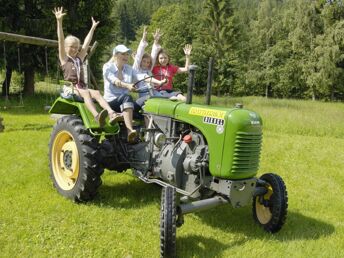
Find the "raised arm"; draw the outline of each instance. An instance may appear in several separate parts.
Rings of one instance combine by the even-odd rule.
[[[56,18],[57,22],[57,29],[58,41],[59,59],[62,66],[65,63],[66,59],[66,55],[64,45],[64,36],[62,23],[63,17],[64,16],[67,14],[63,12],[63,7],[56,7],[58,8],[54,8],[53,12]]]
[[[189,71],[188,70],[188,68],[190,64],[190,58],[192,47],[192,45],[188,44],[187,43],[183,49],[186,57],[185,66],[183,68],[179,68],[178,71],[178,73],[185,72]]]
[[[159,50],[160,52],[161,47],[159,43],[160,37],[164,34],[160,33],[160,29],[158,28],[153,35],[154,41],[152,48],[151,56],[152,60],[152,61],[151,69],[153,69]]]
[[[147,26],[144,26],[144,28],[142,38],[139,45],[136,53],[134,59],[133,69],[136,71],[139,71],[140,69],[140,65],[142,60],[142,56],[144,55],[145,48],[148,44],[146,40],[147,33],[146,28],[147,30]]]
[[[84,42],[81,50],[78,55],[79,57],[82,61],[84,60],[87,54],[88,48],[92,39],[94,32],[96,28],[100,21],[96,22],[93,17],[92,18],[92,26],[89,32],[84,40]]]

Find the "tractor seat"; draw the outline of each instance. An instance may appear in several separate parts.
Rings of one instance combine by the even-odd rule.
[[[85,100],[81,97],[75,94],[67,94],[63,92],[61,92],[60,95],[63,99],[71,100],[72,101],[79,102],[83,103],[84,101]]]
[[[65,99],[77,102],[84,103],[84,99],[80,96],[74,93],[73,89],[69,87],[64,85],[60,93],[60,96],[64,99]],[[94,100],[92,101],[96,103],[96,101],[95,99],[91,99]]]

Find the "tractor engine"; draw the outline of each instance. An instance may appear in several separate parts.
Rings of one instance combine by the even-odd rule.
[[[154,130],[149,130],[146,136],[151,144],[146,147],[153,151],[151,151],[151,163],[150,161],[152,175],[188,192],[195,192],[191,197],[198,197],[199,193],[195,190],[200,184],[200,175],[203,174],[208,173],[208,148],[203,136],[200,132],[188,124],[179,122],[167,117],[155,116],[157,117],[153,117],[154,123]]]

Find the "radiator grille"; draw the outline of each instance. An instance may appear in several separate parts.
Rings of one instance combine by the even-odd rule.
[[[233,173],[243,173],[254,172],[258,170],[260,154],[261,149],[262,137],[262,133],[256,133],[238,132],[236,135],[235,145],[232,168],[231,171]]]

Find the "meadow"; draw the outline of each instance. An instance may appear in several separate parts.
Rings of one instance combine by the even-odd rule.
[[[289,198],[289,205],[287,221],[281,231],[274,235],[266,233],[253,222],[251,205],[240,209],[235,209],[228,205],[202,212],[186,215],[184,225],[177,230],[177,257],[344,257],[344,107],[344,103],[330,103],[294,100],[281,100],[256,97],[234,98],[218,98],[212,97],[212,105],[232,107],[236,102],[242,102],[245,108],[256,111],[262,116],[264,127],[264,136],[260,167],[258,175],[268,172],[275,172],[283,178],[287,187]],[[8,104],[0,99],[0,114],[4,119],[5,131],[0,134],[0,257],[159,257],[160,186],[145,184],[131,175],[130,171],[123,173],[106,171],[102,177],[103,183],[95,200],[86,204],[76,204],[60,196],[54,188],[49,177],[48,158],[48,143],[52,127],[55,122],[43,108],[51,100],[51,96],[39,93],[34,97],[24,99],[24,107],[17,107],[17,100],[12,98]],[[193,97],[196,102],[203,103],[203,97]]]

